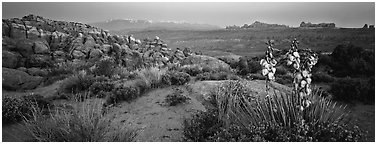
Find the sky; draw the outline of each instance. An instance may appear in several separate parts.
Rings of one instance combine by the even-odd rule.
[[[44,2],[34,2],[30,3],[20,2],[2,2],[2,19],[7,18],[22,17],[29,14],[33,14],[55,20],[75,21],[85,23],[90,23],[114,19],[134,19],[158,21],[181,21],[193,23],[198,23],[216,25],[222,27],[230,25],[237,25],[250,24],[256,21],[278,24],[284,24],[290,26],[297,27],[302,21],[314,23],[329,22],[334,22],[337,27],[361,27],[365,24],[375,24],[375,2],[336,2],[332,3],[322,2],[279,2],[236,2],[197,2],[193,3],[181,2],[177,3],[167,2],[146,2],[142,3],[128,2],[85,2],[63,2],[54,2],[50,3]]]

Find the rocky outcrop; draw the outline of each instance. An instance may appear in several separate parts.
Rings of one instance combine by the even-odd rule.
[[[305,27],[320,28],[335,28],[335,23],[325,23],[313,24],[309,22],[305,23],[306,22],[301,22],[300,27]]]
[[[182,63],[183,67],[185,65],[199,65],[203,67],[205,66],[209,66],[212,70],[216,71],[217,70],[230,70],[230,66],[226,63],[216,58],[208,56],[202,55],[193,55],[184,59]]]
[[[226,29],[232,30],[233,29],[245,29],[254,28],[258,29],[265,28],[288,28],[290,27],[286,25],[276,24],[270,24],[257,21],[255,21],[255,22],[249,25],[247,24],[242,25],[244,26],[235,26],[237,25],[231,26],[226,26]]]
[[[11,90],[27,90],[36,88],[41,82],[42,81],[42,77],[36,76],[31,76],[25,72],[13,69],[6,68],[2,68],[2,84],[4,89]]]
[[[33,15],[29,15],[22,18],[3,19],[3,39],[2,43],[3,49],[3,68],[13,68],[6,71],[26,72],[34,76],[46,76],[46,69],[52,68],[55,64],[70,61],[95,61],[103,58],[110,57],[117,64],[131,69],[135,69],[142,66],[165,66],[170,63],[179,64],[187,57],[192,56],[192,52],[186,49],[182,51],[181,49],[172,50],[158,37],[152,40],[148,39],[140,40],[135,38],[131,35],[112,35],[107,31],[85,24],[74,22],[56,21]],[[7,86],[13,89],[16,85],[12,83]],[[19,89],[25,89],[24,85]]]

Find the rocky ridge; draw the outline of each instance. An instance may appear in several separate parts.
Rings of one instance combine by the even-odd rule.
[[[139,65],[150,66],[163,66],[169,64],[179,64],[184,59],[196,54],[187,49],[182,50],[178,48],[173,50],[166,45],[157,35],[155,39],[146,39],[142,40],[136,39],[131,35],[114,35],[105,30],[86,24],[75,22],[57,21],[44,18],[40,16],[28,15],[21,18],[3,19],[2,45],[3,69],[3,76],[9,74],[4,72],[5,67],[16,71],[20,71],[31,77],[46,75],[50,69],[62,63],[70,62],[90,61],[94,62],[105,58],[111,58],[117,64],[124,67],[136,69]],[[32,89],[29,87],[18,87],[13,85],[16,90]]]

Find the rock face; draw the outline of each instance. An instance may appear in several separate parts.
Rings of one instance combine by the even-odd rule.
[[[34,53],[39,54],[48,54],[50,52],[50,48],[49,48],[48,44],[41,41],[35,41],[34,44]]]
[[[41,82],[42,81],[42,77],[36,76],[31,76],[25,72],[13,69],[6,68],[2,68],[2,79],[3,89],[12,90],[27,90],[36,88]]]
[[[17,53],[12,52],[4,50],[2,52],[2,61],[3,67],[10,68],[16,68],[20,58],[20,55],[17,55]]]

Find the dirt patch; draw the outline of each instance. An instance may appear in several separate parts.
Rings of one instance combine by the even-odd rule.
[[[111,109],[108,115],[113,120],[112,124],[117,126],[130,128],[138,130],[138,135],[136,137],[135,141],[145,142],[172,141],[174,142],[181,141],[183,136],[183,124],[184,119],[191,117],[191,115],[198,111],[205,111],[204,106],[194,96],[190,95],[185,86],[178,87],[171,87],[161,89],[153,90],[139,98],[135,100],[130,103],[126,102],[121,103],[115,107]],[[175,106],[167,106],[165,102],[166,96],[174,92],[176,88],[183,90],[183,95],[190,97],[190,100],[186,103],[179,104]]]

